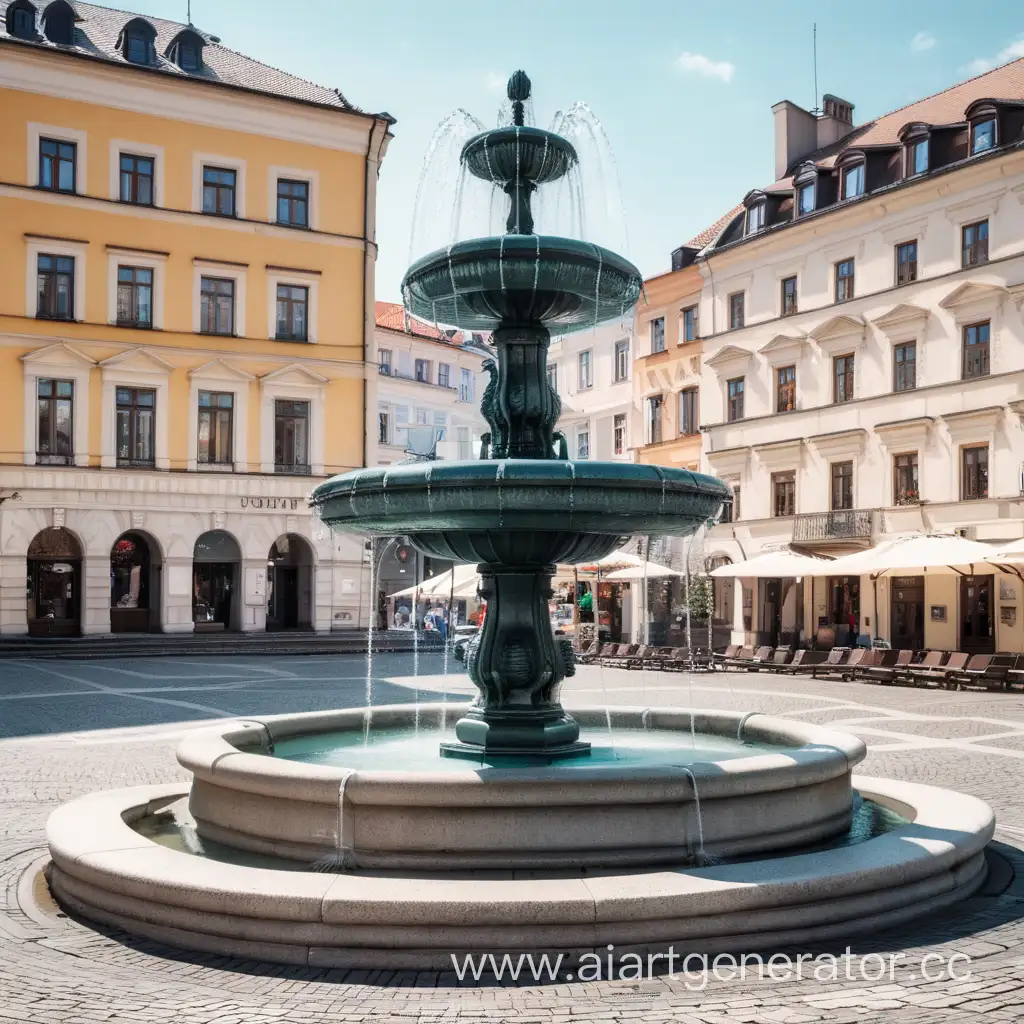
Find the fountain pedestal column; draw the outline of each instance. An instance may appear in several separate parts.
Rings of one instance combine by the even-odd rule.
[[[589,754],[590,744],[579,740],[579,726],[563,709],[558,699],[561,680],[576,671],[570,643],[561,644],[551,629],[548,602],[552,594],[551,583],[554,565],[513,565],[484,563],[478,567],[483,580],[479,591],[487,603],[483,626],[468,648],[466,662],[470,677],[481,693],[477,702],[454,728],[459,742],[441,744],[442,754],[473,759],[522,756],[555,759]]]

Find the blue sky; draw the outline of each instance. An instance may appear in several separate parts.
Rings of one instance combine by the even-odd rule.
[[[410,221],[423,157],[436,124],[459,105],[492,125],[509,72],[523,66],[533,79],[538,124],[546,127],[555,110],[584,99],[602,121],[615,149],[630,237],[630,257],[647,277],[668,268],[670,251],[719,217],[753,187],[773,181],[772,104],[782,99],[813,106],[812,23],[818,21],[818,91],[835,93],[853,103],[858,124],[1024,53],[1024,9],[1018,0],[865,0],[858,4],[748,0],[517,0],[513,3],[483,0],[192,0],[192,21],[234,49],[342,92],[364,110],[388,110],[399,122],[381,174],[379,197],[377,298],[397,300],[408,251]],[[186,0],[132,0],[116,6],[184,22]]]

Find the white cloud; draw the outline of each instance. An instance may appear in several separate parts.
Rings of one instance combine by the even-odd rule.
[[[497,92],[504,91],[508,77],[496,72],[492,71],[486,74],[484,83],[487,90],[491,92]]]
[[[731,81],[736,67],[731,62],[725,61],[716,61],[698,53],[683,52],[676,60],[676,66],[682,71],[695,73],[704,77],[718,78],[727,83]]]
[[[913,52],[924,52],[933,48],[936,43],[935,37],[926,31],[919,31],[911,40],[910,47]]]
[[[1024,56],[1024,36],[1021,36],[1006,46],[993,57],[989,58],[984,57],[976,58],[960,68],[961,73],[972,75],[979,75],[995,67],[1020,58]]]

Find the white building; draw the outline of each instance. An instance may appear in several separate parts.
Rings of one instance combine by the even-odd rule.
[[[1019,61],[855,128],[850,104],[829,95],[818,118],[788,102],[776,104],[776,181],[745,196],[744,208],[699,256],[704,279],[699,317],[705,336],[701,391],[705,467],[735,488],[733,516],[710,533],[709,556],[737,561],[786,544],[821,554],[835,554],[903,532],[960,532],[979,540],[1005,540],[1024,534],[1024,247],[1024,62]],[[895,646],[1024,651],[1024,582],[979,566],[976,576],[741,581],[734,594],[719,590],[719,614],[733,619],[733,639],[773,643],[809,638],[823,624],[889,638]]]
[[[557,390],[562,406],[557,429],[563,432],[567,440],[570,458],[633,461],[630,423],[632,404],[632,318],[605,323],[595,328],[552,338],[548,358],[549,381]]]

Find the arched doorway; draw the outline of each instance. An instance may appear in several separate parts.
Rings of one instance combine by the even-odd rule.
[[[66,530],[57,528],[47,528],[33,538],[27,553],[28,631],[31,636],[77,636],[81,630],[81,549],[76,537]]]
[[[160,562],[158,552],[154,555],[154,544],[144,534],[132,531],[121,535],[112,546],[110,560],[110,616],[112,633],[159,631]]]
[[[241,611],[238,598],[238,588],[241,559],[241,551],[235,538],[224,530],[214,530],[203,534],[196,540],[193,556],[193,619],[196,632],[228,630],[238,628]]]
[[[266,627],[268,631],[288,629],[311,629],[313,625],[313,603],[314,555],[310,544],[303,538],[295,534],[286,534],[276,539],[268,554],[268,595]]]

